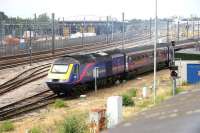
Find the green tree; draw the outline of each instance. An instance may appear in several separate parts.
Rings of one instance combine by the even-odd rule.
[[[0,20],[7,20],[8,18],[8,17],[7,14],[6,16],[4,12],[0,11]]]
[[[48,15],[46,14],[48,13],[42,13],[44,14],[40,14],[37,19],[37,22],[41,23],[39,22],[45,23],[46,22],[50,22],[50,19]]]

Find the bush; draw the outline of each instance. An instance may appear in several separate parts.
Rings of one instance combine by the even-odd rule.
[[[2,123],[0,127],[0,132],[4,132],[13,131],[14,130],[14,126],[12,122],[8,121],[6,121]]]
[[[137,90],[133,88],[134,89],[129,90],[129,95],[132,97],[136,97],[137,93]]]
[[[64,101],[60,99],[56,99],[56,100],[54,104],[55,108],[61,108],[66,106]]]
[[[134,106],[135,104],[131,96],[126,94],[124,94],[123,96],[122,94],[123,106]]]
[[[83,118],[76,116],[71,116],[67,118],[66,118],[60,129],[60,133],[85,133],[87,130],[87,126],[85,120]]]
[[[29,133],[42,133],[41,129],[39,128],[34,127],[27,132]]]

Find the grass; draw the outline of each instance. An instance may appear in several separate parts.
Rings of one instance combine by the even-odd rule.
[[[136,97],[137,95],[137,90],[134,88],[128,91],[128,95],[130,95],[132,97]]]
[[[85,120],[82,116],[76,115],[78,116],[73,115],[68,117],[67,117],[61,125],[61,127],[59,129],[59,133],[84,133],[88,132],[88,128]]]
[[[166,99],[167,95],[168,94],[164,95],[158,95],[156,98],[156,104],[158,104],[162,102]]]
[[[176,87],[175,94],[178,94],[184,91],[184,89],[179,87],[177,89]]]
[[[61,108],[66,107],[66,105],[64,101],[65,100],[57,99],[56,100],[54,104],[54,107],[57,108]]]
[[[145,108],[148,107],[148,106],[153,104],[153,103],[152,99],[148,99],[144,100],[140,102],[137,103],[137,106],[141,108]]]
[[[0,126],[0,133],[5,132],[13,131],[14,130],[14,126],[12,122],[10,121],[4,121]]]
[[[27,132],[30,133],[42,133],[42,132],[41,128],[38,128],[34,127],[32,128]]]
[[[121,96],[123,97],[122,98],[123,106],[134,106],[135,105],[134,101],[130,95],[126,94],[125,94]]]

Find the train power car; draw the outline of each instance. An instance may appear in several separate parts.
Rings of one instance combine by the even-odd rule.
[[[81,85],[87,84],[93,81],[94,81],[93,71],[97,66],[99,74],[99,79],[102,79],[102,83],[105,83],[105,79],[107,79],[114,76],[120,78],[123,74],[125,70],[125,65],[124,67],[125,61],[125,54],[119,50],[113,50],[115,51],[104,52],[94,53],[83,55],[64,56],[53,63],[49,71],[47,84],[50,89],[51,89],[56,93],[64,93],[68,92],[74,87]]]

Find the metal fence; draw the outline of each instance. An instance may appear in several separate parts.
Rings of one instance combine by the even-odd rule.
[[[10,22],[0,21],[0,57],[21,54],[26,54],[24,53],[30,54],[30,52],[38,52],[40,51],[51,50],[53,54],[55,49],[64,48],[75,45],[80,45],[100,43],[108,43],[116,41],[120,41],[124,38],[126,40],[135,40],[139,37],[146,36],[150,37],[148,38],[153,40],[154,34],[154,19],[139,21],[135,21],[126,23],[125,30],[121,29],[120,31],[115,30],[115,28],[112,24],[112,22],[106,22],[108,23],[105,30],[107,32],[94,36],[86,36],[82,33],[85,33],[85,25],[81,25],[78,27],[81,37],[75,38],[69,38],[72,33],[70,27],[54,19],[54,15],[53,15],[49,22],[37,22],[36,18],[32,20],[28,20],[21,22]],[[159,42],[168,42],[171,40],[180,41],[178,40],[191,39],[191,38],[195,39],[199,38],[199,21],[186,20],[184,21],[160,20],[158,22],[158,30]],[[124,36],[122,31],[125,31]]]

